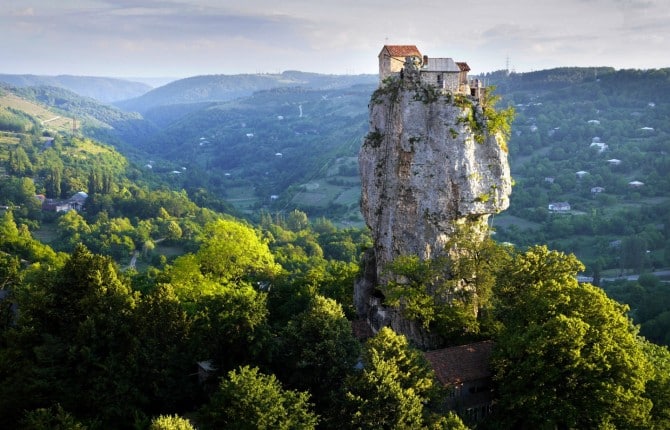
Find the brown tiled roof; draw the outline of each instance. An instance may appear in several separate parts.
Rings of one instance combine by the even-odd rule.
[[[456,64],[460,69],[461,71],[466,72],[471,70],[467,63],[465,62],[456,62]]]
[[[449,386],[485,378],[492,376],[489,367],[489,361],[494,345],[493,341],[484,341],[476,343],[442,349],[426,352],[425,356],[433,368],[439,381],[444,385]]]
[[[421,57],[421,53],[415,45],[385,45],[380,53],[380,55],[386,50],[390,56],[395,57],[399,57],[416,56]]]

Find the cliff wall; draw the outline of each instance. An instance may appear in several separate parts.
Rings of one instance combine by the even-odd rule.
[[[504,137],[490,131],[480,101],[469,96],[444,93],[420,80],[418,76],[407,73],[400,79],[390,79],[373,94],[369,107],[370,117],[370,130],[360,150],[359,161],[362,183],[361,210],[373,236],[374,248],[366,257],[365,275],[356,283],[355,304],[360,315],[367,317],[374,329],[390,325],[419,344],[431,341],[409,321],[403,321],[397,311],[383,307],[383,300],[375,286],[388,280],[384,269],[399,255],[417,255],[422,259],[435,258],[450,251],[444,247],[458,225],[466,223],[474,230],[486,234],[488,217],[508,207],[511,181]]]

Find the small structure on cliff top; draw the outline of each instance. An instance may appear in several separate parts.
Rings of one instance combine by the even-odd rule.
[[[508,164],[505,137],[501,131],[490,129],[487,116],[493,110],[484,106],[484,101],[474,89],[467,78],[468,66],[448,58],[425,58],[414,45],[385,45],[379,55],[380,86],[372,96],[369,106],[370,128],[359,154],[361,181],[361,211],[373,237],[374,246],[365,256],[363,272],[355,287],[354,300],[359,316],[367,320],[374,332],[386,325],[403,334],[416,345],[425,348],[441,347],[443,343],[417,321],[407,319],[400,308],[388,306],[384,300],[383,287],[389,280],[388,267],[399,256],[415,256],[424,261],[449,255],[449,241],[463,224],[474,233],[472,240],[483,239],[488,229],[487,217],[508,208],[512,182]]]
[[[378,56],[380,85],[386,79],[392,76],[404,76],[405,72],[410,73],[414,70],[418,73],[421,81],[453,93],[466,94],[479,98],[482,92],[482,83],[478,79],[468,80],[468,73],[471,69],[466,62],[456,62],[451,58],[430,58],[426,55],[422,55],[415,45],[384,45]]]

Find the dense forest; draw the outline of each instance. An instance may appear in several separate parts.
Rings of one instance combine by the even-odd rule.
[[[494,219],[495,236],[475,244],[466,235],[453,238],[465,253],[457,260],[422,262],[410,257],[389,267],[410,281],[406,290],[386,290],[389,301],[402,296],[408,313],[437,332],[448,334],[449,346],[484,341],[496,342],[490,362],[495,408],[483,419],[447,407],[455,387],[441,384],[424,354],[389,328],[362,336],[354,330],[353,284],[359,273],[361,253],[372,245],[368,231],[346,214],[354,209],[295,203],[312,190],[296,186],[326,178],[335,185],[356,190],[355,136],[364,129],[365,112],[350,106],[366,102],[367,85],[335,90],[287,88],[262,91],[238,103],[205,101],[197,108],[173,108],[173,123],[124,157],[120,141],[130,128],[101,132],[90,123],[79,130],[55,130],[24,109],[3,105],[0,115],[0,421],[2,428],[276,429],[364,429],[669,428],[670,410],[670,300],[663,281],[648,272],[635,281],[606,282],[607,268],[638,272],[667,265],[667,183],[664,97],[645,88],[668,78],[655,72],[569,69],[542,74],[490,76],[507,102],[518,111],[509,145],[519,202],[531,195],[534,202]],[[474,277],[478,300],[459,297],[461,307],[430,302],[426,281],[447,273]],[[616,105],[608,87],[578,108],[556,96],[558,90],[582,95],[599,85],[619,86],[637,81]],[[610,237],[600,251],[589,254],[589,271],[569,250],[598,231]],[[53,105],[63,90],[5,89],[30,101]],[[91,102],[61,103],[62,110],[74,105],[81,118],[118,112]],[[546,203],[567,200],[581,213],[547,213]],[[244,206],[227,201],[256,188],[263,198]],[[75,204],[82,192],[87,196],[82,209],[57,212],[46,208]],[[633,164],[607,175],[609,157]],[[587,121],[606,121],[624,121],[620,133]],[[113,113],[115,120],[148,121],[134,114]],[[593,273],[595,286],[577,281],[577,274]],[[591,142],[606,142],[611,153],[600,154]],[[626,183],[633,176],[646,184],[632,191]],[[607,191],[594,197],[585,189],[601,184]],[[585,164],[570,164],[567,154],[580,154]],[[251,142],[268,157],[245,153]],[[577,179],[574,171],[588,170],[590,178]],[[616,252],[608,246],[620,239]],[[628,104],[639,97],[635,111]]]

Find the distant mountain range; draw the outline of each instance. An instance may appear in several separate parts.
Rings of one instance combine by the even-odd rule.
[[[0,82],[8,84],[12,86],[19,87],[48,86],[61,88],[69,90],[79,95],[92,98],[105,103],[138,97],[153,88],[145,83],[115,78],[78,76],[66,75],[50,76],[18,74],[0,74]]]
[[[294,71],[286,71],[279,74],[208,75],[190,77],[172,82],[132,99],[117,102],[114,104],[127,111],[135,111],[144,114],[157,107],[180,104],[214,102],[223,102],[251,95],[257,91],[283,87],[298,87],[319,90],[333,90],[348,87],[359,84],[371,84],[376,83],[378,79],[377,75],[327,75]]]

